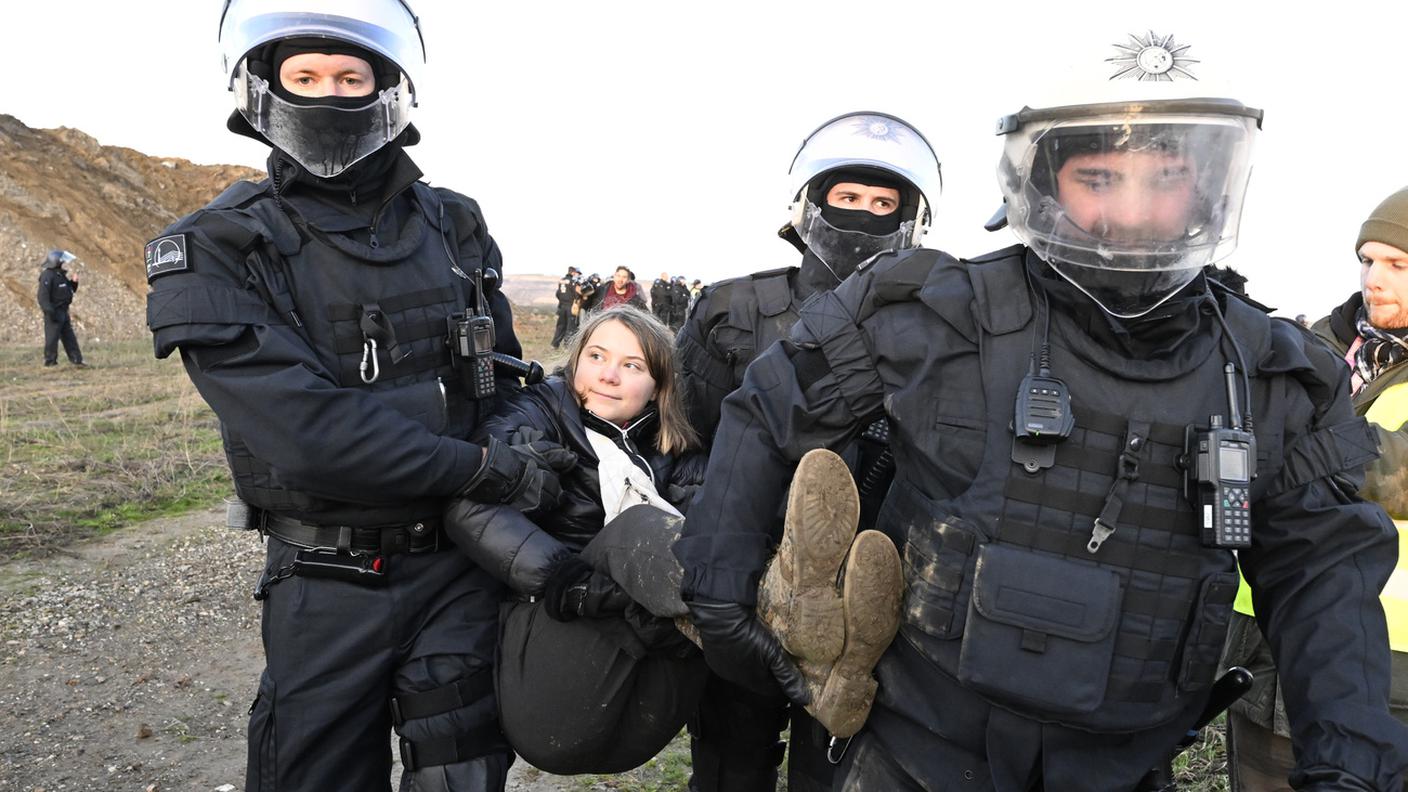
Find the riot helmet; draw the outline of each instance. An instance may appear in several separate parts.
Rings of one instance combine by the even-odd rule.
[[[46,257],[44,267],[46,269],[58,269],[78,258],[68,250],[56,249],[49,252]]]
[[[409,111],[417,103],[415,75],[426,59],[418,20],[405,0],[226,0],[219,31],[222,66],[235,97],[237,117],[272,145],[289,155],[310,173],[323,179],[336,176],[399,137],[409,126]],[[359,56],[371,65],[376,85],[366,97],[298,97],[281,88],[278,67],[282,59],[300,51]]]
[[[1225,258],[1235,247],[1243,201],[1250,174],[1252,148],[1264,114],[1233,99],[1218,98],[1193,74],[1195,61],[1187,57],[1189,46],[1151,32],[1115,45],[1115,56],[1096,62],[1101,73],[1068,78],[1067,87],[1083,94],[1084,101],[1029,107],[999,120],[997,133],[1006,141],[997,173],[1006,204],[1007,222],[1017,236],[1057,272],[1115,317],[1130,318],[1148,313],[1192,281],[1203,267]]]
[[[789,227],[784,227],[784,236],[795,234],[797,240],[827,266],[838,279],[843,279],[864,261],[881,252],[916,247],[931,224],[933,206],[942,188],[941,165],[931,145],[913,126],[894,116],[876,112],[853,112],[829,120],[804,139],[789,169],[792,187]],[[829,206],[826,195],[836,184],[848,182],[895,189],[900,195],[898,211],[878,217],[867,211],[844,210]]]

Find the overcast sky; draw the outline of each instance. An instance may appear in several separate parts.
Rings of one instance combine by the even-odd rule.
[[[707,280],[796,263],[796,254],[774,236],[788,204],[786,171],[801,139],[821,122],[850,110],[875,109],[904,117],[930,138],[943,164],[945,189],[927,245],[972,256],[1014,241],[980,228],[1001,201],[994,174],[1002,144],[992,130],[999,115],[1065,98],[1051,80],[1059,64],[1101,63],[1129,33],[1171,33],[1187,45],[1203,82],[1266,112],[1237,252],[1225,262],[1250,275],[1252,293],[1287,314],[1321,315],[1357,288],[1358,267],[1352,249],[1358,226],[1380,200],[1408,182],[1405,24],[1408,14],[1398,3],[1352,0],[1312,6],[1309,13],[1266,4],[1222,2],[864,2],[507,2],[411,0],[423,23],[429,58],[413,118],[425,139],[410,151],[431,181],[477,197],[506,256],[506,273],[559,273],[569,264],[604,273],[623,263],[648,280],[663,270]],[[223,130],[233,99],[220,72],[216,36],[221,0],[48,0],[23,4],[11,0],[0,14],[0,64],[10,79],[0,109],[33,127],[68,126],[148,154],[262,166],[266,148]]]

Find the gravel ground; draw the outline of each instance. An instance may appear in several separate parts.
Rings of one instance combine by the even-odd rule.
[[[158,792],[173,790],[228,792],[243,788],[246,717],[262,665],[257,606],[249,596],[262,564],[263,549],[253,536],[223,528],[223,513],[211,510],[144,523],[41,561],[19,561],[0,566],[0,791],[119,790]],[[514,792],[543,792],[616,788],[610,779],[566,779],[540,773],[518,762],[507,787]]]

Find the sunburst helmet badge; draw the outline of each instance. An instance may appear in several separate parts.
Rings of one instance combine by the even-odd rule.
[[[1185,56],[1191,45],[1177,43],[1172,35],[1161,37],[1149,30],[1143,38],[1134,34],[1129,35],[1130,42],[1112,45],[1119,51],[1118,55],[1105,59],[1117,66],[1117,70],[1109,79],[1135,79],[1143,81],[1171,81],[1178,78],[1197,79],[1188,69],[1189,65],[1200,62]]]

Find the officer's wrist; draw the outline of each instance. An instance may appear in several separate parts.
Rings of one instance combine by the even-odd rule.
[[[522,487],[526,463],[503,442],[490,437],[484,446],[479,468],[456,495],[485,503],[501,503],[510,501]]]

